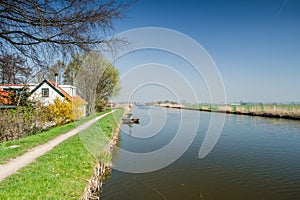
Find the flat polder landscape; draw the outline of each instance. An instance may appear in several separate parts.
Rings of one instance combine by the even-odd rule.
[[[300,0],[187,0],[183,1],[161,0],[54,0],[50,1],[30,0],[0,0],[0,200],[36,199],[129,200],[296,200],[300,199],[300,83]]]

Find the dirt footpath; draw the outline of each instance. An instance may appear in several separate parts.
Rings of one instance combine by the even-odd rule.
[[[0,182],[6,178],[7,177],[17,172],[18,170],[35,161],[35,159],[45,154],[59,144],[69,138],[75,135],[79,132],[85,129],[100,119],[110,114],[115,111],[111,111],[95,118],[77,127],[73,130],[61,135],[60,135],[44,144],[37,146],[30,150],[26,153],[14,159],[3,165],[0,165]]]

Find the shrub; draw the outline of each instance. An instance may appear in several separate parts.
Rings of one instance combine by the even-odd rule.
[[[99,103],[98,101],[95,107],[96,109],[96,112],[103,112],[104,111],[106,106],[106,102],[100,101]]]
[[[38,117],[35,113],[33,108],[31,107],[18,107],[17,109],[13,110],[1,110],[0,121],[0,142],[5,141],[17,139],[32,134],[38,130],[38,128],[35,123]]]
[[[73,113],[72,103],[68,102],[66,99],[62,100],[61,100],[57,98],[54,101],[54,103],[49,105],[45,107],[47,111],[48,117],[47,115],[48,121],[56,123],[54,124],[56,125],[60,125],[65,124],[71,121],[74,121],[75,117]]]
[[[83,115],[84,109],[84,100],[77,98],[75,98],[72,103],[64,99],[63,100],[56,98],[53,103],[44,107],[41,103],[37,102],[34,107],[30,106],[25,106],[19,107],[13,110],[0,110],[0,142],[18,139],[35,133],[46,129],[54,125],[62,125],[75,120],[79,118]]]
[[[85,101],[79,97],[75,97],[73,100],[72,104],[73,110],[74,119],[76,120],[82,117],[83,116],[85,111],[84,108]]]

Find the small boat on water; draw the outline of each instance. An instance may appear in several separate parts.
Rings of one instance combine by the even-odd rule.
[[[139,118],[123,118],[122,120],[123,124],[139,124]]]
[[[127,116],[127,117],[122,118],[123,125],[124,124],[139,124],[139,118],[133,117],[132,118],[132,113],[128,113]]]

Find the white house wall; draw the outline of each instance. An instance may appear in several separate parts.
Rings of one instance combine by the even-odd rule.
[[[46,83],[43,83],[30,97],[30,99],[35,101],[39,101],[44,105],[46,105],[53,104],[55,99],[57,98],[61,100],[65,99],[60,95],[51,87]],[[49,97],[42,97],[42,89],[45,89],[43,88],[48,88],[49,90]]]
[[[69,85],[59,85],[60,89],[61,88],[72,97],[75,97],[76,95],[76,87]]]

